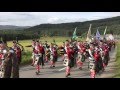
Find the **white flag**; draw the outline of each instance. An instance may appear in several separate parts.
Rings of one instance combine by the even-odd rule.
[[[106,27],[104,32],[104,36],[106,34],[107,26]]]
[[[89,42],[90,42],[91,38],[91,28],[92,24],[91,23],[88,31],[87,36],[87,37],[86,41]]]

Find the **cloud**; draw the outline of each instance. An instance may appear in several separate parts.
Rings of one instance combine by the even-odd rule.
[[[107,18],[111,17],[120,16],[120,12],[0,12],[0,25],[10,25],[25,26],[32,26],[44,23],[60,23],[75,22],[81,22],[90,20],[94,20],[98,19]]]

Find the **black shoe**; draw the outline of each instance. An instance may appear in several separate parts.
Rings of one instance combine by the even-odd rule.
[[[37,70],[36,75],[39,75],[40,73],[40,71],[38,71]]]
[[[53,68],[53,66],[50,66],[50,68]]]
[[[70,73],[67,75],[70,76]]]
[[[82,67],[79,67],[80,70],[82,70]]]
[[[53,67],[55,67],[54,65]]]
[[[31,64],[31,66],[34,66],[34,64]]]
[[[64,76],[67,78],[68,76],[69,75]]]
[[[66,75],[66,77],[70,76],[70,73]]]

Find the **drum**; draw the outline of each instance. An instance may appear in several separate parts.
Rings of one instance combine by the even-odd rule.
[[[36,55],[35,56],[35,61],[34,65],[37,65],[39,61],[39,59],[42,55],[43,54],[38,54]]]
[[[68,66],[69,62],[68,55],[67,54],[63,55],[65,56],[65,58],[63,62],[64,67],[65,66]]]
[[[93,58],[89,57],[89,69],[91,70],[95,70],[95,60]]]

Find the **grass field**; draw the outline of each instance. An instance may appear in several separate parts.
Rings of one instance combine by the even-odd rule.
[[[120,42],[117,43],[117,48],[116,61],[116,65],[117,69],[115,70],[115,74],[114,78],[120,78]]]
[[[23,52],[22,59],[22,63],[20,64],[26,64],[31,62],[32,48],[31,47],[27,47],[25,46],[31,45],[32,41],[33,40],[19,40],[19,43],[23,46],[25,51]],[[42,40],[43,44],[46,40],[48,43],[49,44],[53,42],[53,38],[55,40],[57,45],[60,46],[58,45],[62,45],[63,42],[68,39],[69,41],[70,37],[43,37],[41,38],[40,39],[41,42]],[[13,45],[12,41],[9,41],[8,44],[9,48],[10,47]],[[79,38],[76,40],[85,40],[83,38]]]
[[[62,45],[63,42],[68,39],[69,41],[70,37],[44,37],[39,40],[42,41],[44,43],[46,40],[48,43],[49,44],[53,42],[53,39],[55,39],[57,45]],[[32,48],[28,47],[26,47],[24,46],[31,45],[32,40],[19,40],[19,44],[20,42],[21,46],[22,44],[26,52],[28,51],[32,51]],[[12,41],[9,41],[8,43],[8,47],[9,45],[10,47],[13,45]],[[76,40],[83,40],[83,38],[79,38]]]

